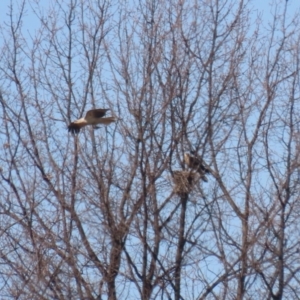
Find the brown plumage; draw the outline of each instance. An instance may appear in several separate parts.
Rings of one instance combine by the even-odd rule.
[[[187,166],[192,169],[196,171],[201,175],[203,180],[206,181],[207,181],[207,179],[205,175],[205,173],[210,173],[209,169],[206,166],[202,158],[198,156],[190,155],[189,153],[185,153],[184,156],[184,160]]]
[[[72,134],[79,133],[80,129],[85,126],[90,125],[95,125],[99,124],[108,125],[111,123],[116,121],[116,117],[109,117],[103,118],[103,117],[109,109],[92,109],[94,110],[89,110],[86,114],[84,118],[81,118],[69,124],[68,129],[68,131],[72,133]]]

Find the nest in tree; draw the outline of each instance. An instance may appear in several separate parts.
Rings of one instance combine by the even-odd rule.
[[[200,176],[199,175],[197,172],[189,171],[179,171],[179,170],[173,172],[173,180],[175,185],[174,189],[177,194],[189,193],[192,189],[197,181],[198,181]]]

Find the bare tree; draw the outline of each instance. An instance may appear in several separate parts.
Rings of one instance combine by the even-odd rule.
[[[42,4],[38,1],[23,0],[9,4],[7,20],[1,24],[0,97],[1,128],[0,133],[0,211],[1,215],[0,246],[0,294],[3,299],[283,299],[299,299],[299,190],[300,117],[299,112],[299,11],[291,15],[288,2],[273,4],[273,20],[267,24],[254,14],[250,1],[152,1],[65,0]],[[116,123],[96,129],[89,125],[74,135],[67,132],[67,125],[93,108],[106,108],[118,119]],[[191,151],[205,167],[205,174],[184,160],[184,154]],[[29,16],[36,26],[34,30],[26,28]]]

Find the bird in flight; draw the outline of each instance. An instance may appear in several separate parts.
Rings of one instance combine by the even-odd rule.
[[[68,131],[72,133],[72,134],[79,133],[80,129],[85,126],[90,125],[96,125],[101,124],[108,125],[111,123],[116,121],[116,117],[109,117],[103,118],[109,109],[92,109],[87,112],[84,118],[81,118],[77,120],[70,123],[68,127]]]
[[[189,153],[185,153],[184,156],[184,160],[188,167],[196,171],[201,175],[203,180],[207,182],[208,181],[205,175],[205,173],[210,173],[210,170],[206,166],[202,158],[199,156],[190,155]]]

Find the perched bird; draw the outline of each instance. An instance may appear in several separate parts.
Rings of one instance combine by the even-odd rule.
[[[103,117],[109,109],[92,109],[94,110],[89,110],[86,114],[84,118],[81,118],[69,124],[68,129],[68,131],[72,133],[72,134],[79,133],[80,129],[85,126],[88,125],[94,125],[101,124],[108,125],[111,123],[116,121],[116,117],[109,117],[103,118]]]
[[[206,181],[207,181],[207,179],[205,175],[205,173],[210,173],[209,169],[206,166],[202,158],[198,156],[192,155],[188,153],[185,153],[184,156],[184,160],[187,166],[192,169],[196,171],[201,175],[203,180]]]

